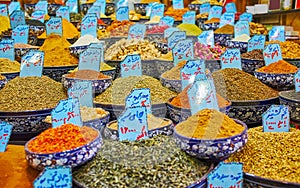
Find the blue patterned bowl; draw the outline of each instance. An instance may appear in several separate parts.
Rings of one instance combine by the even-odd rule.
[[[243,71],[248,73],[254,75],[255,70],[264,66],[265,66],[264,60],[247,59],[246,59],[242,58],[241,61],[242,69]]]
[[[87,14],[88,10],[92,7],[93,3],[85,3],[83,4],[82,4],[79,6],[80,10],[80,12],[84,14],[84,15]]]
[[[169,51],[169,49],[167,43],[156,41],[153,42],[153,43],[156,48],[163,54],[167,54]]]
[[[299,69],[300,67],[300,58],[294,59],[290,59],[284,58],[284,60],[293,65],[298,67]]]
[[[134,3],[134,8],[135,12],[142,15],[143,16],[147,15],[146,14],[146,8],[148,5],[148,3]]]
[[[219,28],[220,23],[218,22],[214,22],[216,23],[209,23],[207,24],[203,23],[200,27],[203,31],[210,30],[215,30]]]
[[[32,32],[36,34],[38,36],[42,34],[46,29],[45,26],[38,26],[30,25],[29,28],[30,32]]]
[[[4,75],[4,78],[0,80],[0,89],[1,89],[5,86],[8,81],[6,77]]]
[[[73,47],[71,46],[69,47],[70,51],[71,54],[77,58],[79,58],[80,53],[81,53],[87,49],[89,45],[85,45],[83,46],[77,46]]]
[[[61,82],[62,78],[63,75],[68,73],[70,71],[76,68],[79,65],[71,65],[67,66],[59,66],[47,67],[47,66],[43,68],[43,75],[47,76],[53,79],[58,82]]]
[[[255,71],[254,74],[256,78],[257,78],[263,83],[275,89],[280,91],[293,89],[294,87],[294,73],[287,74],[283,74],[267,73],[259,72]]]
[[[11,73],[6,72],[2,72],[0,73],[1,75],[6,77],[7,81],[9,81],[13,79],[18,76],[19,76],[20,73],[18,72],[9,72]]]
[[[111,15],[115,13],[115,4],[113,3],[106,3],[105,15],[107,16]]]
[[[196,24],[200,29],[201,27],[201,25],[205,23],[204,22],[208,20],[207,18],[200,18],[196,19]]]
[[[223,46],[225,46],[227,41],[229,41],[235,36],[232,34],[214,34],[214,38],[215,44]]]
[[[300,100],[295,97],[296,95],[300,95],[300,92],[299,94],[294,91],[296,90],[292,90],[288,91],[283,91],[279,92],[279,97],[280,103],[281,105],[285,105],[289,107],[290,115],[290,119],[296,122],[300,122]]]
[[[49,154],[39,153],[33,152],[29,150],[28,145],[34,138],[27,142],[25,146],[25,157],[29,165],[35,169],[40,170],[42,170],[46,167],[64,166],[71,167],[76,167],[81,165],[92,159],[96,154],[103,144],[102,138],[98,130],[98,135],[94,140],[89,143],[85,145],[71,150],[67,150],[62,152],[50,153]]]
[[[228,138],[217,139],[213,140],[206,140],[200,139],[190,138],[183,136],[176,132],[176,128],[175,126],[174,133],[175,141],[180,148],[187,153],[192,156],[201,159],[221,161],[227,158],[232,154],[239,151],[247,142],[248,137],[247,130],[247,125],[241,121],[237,120],[234,121],[244,127],[244,131],[241,133],[237,135],[232,136]]]
[[[221,69],[221,61],[219,60],[205,60],[205,65],[206,69],[207,69],[212,73]]]
[[[200,8],[201,4],[189,4],[188,7],[190,11],[196,11],[196,14],[199,14],[200,12]]]
[[[180,93],[182,90],[181,86],[182,88],[181,80],[172,80],[165,78],[161,76],[160,79],[161,84],[165,87],[169,89],[178,93]]]
[[[176,27],[182,23],[182,20],[175,20],[173,26],[174,27]]]
[[[225,45],[227,48],[236,48],[240,49],[241,53],[243,53],[247,52],[248,44],[248,42],[234,41],[233,41],[230,40],[226,42]]]
[[[59,4],[48,4],[48,9],[47,7],[48,15],[50,16],[54,16],[56,15],[56,11],[58,10],[61,5]],[[35,4],[24,4],[25,12],[29,14],[30,16],[35,10]]]

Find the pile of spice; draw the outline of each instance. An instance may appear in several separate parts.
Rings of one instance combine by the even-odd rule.
[[[256,34],[260,35],[258,34],[267,35],[268,33],[268,31],[266,27],[262,24],[258,23],[251,22],[249,23],[250,29],[250,35],[254,35]]]
[[[242,133],[245,129],[243,126],[237,123],[226,115],[216,110],[210,109],[204,109],[189,117],[187,120],[180,123],[175,127],[175,131],[180,135],[190,138],[201,139],[218,139],[227,138]]]
[[[281,51],[282,53],[282,57],[288,59],[293,59],[300,58],[300,44],[292,41],[287,41],[283,42],[279,41],[270,41],[265,43],[267,44],[265,45],[270,44],[280,44]]]
[[[70,46],[71,47],[83,46],[87,46],[92,43],[99,43],[99,40],[93,36],[88,34],[85,35],[80,37],[75,43]]]
[[[254,49],[256,50],[253,50],[249,52],[243,53],[241,56],[242,59],[258,60],[264,60],[263,51],[258,49]]]
[[[183,23],[179,25],[176,27],[182,31],[185,31],[187,36],[197,36],[201,34],[202,32],[202,30],[194,24]]]
[[[1,22],[0,27],[0,34],[5,31],[7,31],[10,27],[10,22],[9,17],[0,15],[0,24]]]
[[[280,60],[277,62],[272,63],[267,66],[262,67],[258,69],[257,68],[257,72],[270,73],[282,74],[295,73],[299,70],[298,69],[296,66],[292,65],[289,63],[283,60]]]
[[[160,21],[160,16],[153,16],[155,17],[151,18],[152,19],[144,23],[147,24],[158,24]]]
[[[161,34],[168,28],[170,27],[167,25],[156,25],[154,26],[150,28],[152,29],[147,29],[147,34]]]
[[[204,22],[204,24],[219,23],[220,21],[220,19],[218,18],[212,18]]]
[[[190,10],[188,8],[180,9],[173,9],[173,8],[171,5],[167,10],[164,15],[167,16],[173,17],[175,20],[176,21],[180,21],[182,20],[182,16],[188,11]]]
[[[117,78],[109,88],[95,98],[95,102],[97,103],[112,104],[117,104],[124,105],[126,97],[128,96],[133,89],[145,88],[149,88],[150,89],[151,99],[152,104],[158,104],[165,103],[171,98],[176,96],[176,93],[162,86],[160,82],[156,79],[148,76],[142,75],[144,76],[132,76],[124,78]]]
[[[188,61],[183,61],[179,62],[176,66],[169,70],[163,73],[161,76],[163,78],[171,80],[181,80],[180,73],[181,69],[184,67],[187,62]]]
[[[184,151],[177,147],[172,137],[160,135],[152,138],[132,142],[126,141],[104,141],[104,144],[94,159],[81,167],[73,171],[73,178],[86,187],[94,188],[101,187],[159,187],[163,188],[172,187],[185,187],[197,181],[208,171],[209,167],[208,165],[187,155]]]
[[[93,70],[78,70],[78,71],[68,74],[65,75],[66,78],[73,78],[83,80],[98,80],[111,78],[112,77],[103,74],[103,73]]]
[[[263,100],[278,97],[278,92],[269,87],[262,83],[256,78],[252,75],[245,72],[241,70],[233,68],[228,68],[220,70],[213,73],[212,74],[217,93],[219,93],[223,97],[228,99],[232,101],[249,100]]]
[[[234,26],[230,25],[231,24],[227,24],[223,26],[214,31],[215,34],[230,34],[230,35],[234,34]]]
[[[248,42],[250,40],[250,36],[246,35],[248,34],[243,34],[239,36],[238,36],[233,39],[232,40],[232,41],[243,42]]]
[[[45,154],[60,152],[68,150],[70,150],[83,146],[89,143],[95,139],[98,135],[97,131],[89,127],[85,126],[80,127],[76,125],[70,124],[65,124],[55,128],[50,128],[46,130],[32,140],[28,143],[28,148],[31,152],[40,153],[47,153]]]
[[[5,80],[6,78],[4,75],[3,77],[0,73],[0,80]]]
[[[126,20],[122,21],[118,21],[116,20],[112,22],[111,25],[106,28],[106,32],[110,33],[111,38],[113,36],[127,36],[128,34],[128,33],[130,26],[134,24],[135,23]]]
[[[45,53],[44,62],[44,66],[47,67],[56,66],[60,66],[77,65],[78,63],[78,59],[74,57],[74,56],[70,54],[69,46],[72,45],[65,39],[67,38],[57,35],[52,34],[48,36],[39,50],[44,51]]]
[[[0,58],[0,73],[6,73],[19,72],[20,70],[20,63],[19,63],[16,61],[11,61],[10,59],[4,58]]]
[[[298,147],[300,140],[300,131],[295,129],[291,129],[290,132],[263,132],[262,127],[257,127],[248,130],[248,141],[244,148],[239,152],[233,154],[228,160],[230,162],[243,162],[243,171],[254,175],[274,180],[288,182],[300,183],[300,162],[299,147]]]
[[[100,70],[102,71],[106,71],[115,69],[115,68],[103,62],[101,63],[100,64]],[[70,73],[78,71],[78,67],[73,70],[69,71]]]
[[[208,17],[208,13],[201,13],[203,14],[198,14],[196,15],[196,19],[207,19]]]
[[[4,112],[27,111],[47,109],[55,107],[59,101],[68,98],[61,83],[57,82],[46,76],[41,77],[17,77],[11,80],[6,84],[4,88],[0,90],[0,111]]]
[[[195,57],[199,57],[200,59],[209,60],[219,60],[222,54],[225,52],[226,48],[219,45],[215,45],[212,49],[210,46],[207,46],[198,42],[197,41],[194,45],[194,55]]]

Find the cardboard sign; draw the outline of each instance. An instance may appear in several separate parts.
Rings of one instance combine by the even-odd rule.
[[[26,24],[25,19],[25,15],[23,11],[19,10],[15,10],[10,16],[10,24],[12,29],[16,28],[19,25],[24,25]]]
[[[172,0],[173,9],[183,9],[184,7],[184,5],[183,0]]]
[[[254,35],[248,42],[248,52],[256,49],[260,49],[263,50],[265,45],[266,37],[265,35]]]
[[[270,32],[269,30],[269,41],[276,40],[283,42],[285,41],[285,31],[284,26],[273,26],[271,30]]]
[[[126,107],[126,108],[139,107],[146,107],[146,110],[147,114],[151,114],[152,112],[151,108],[152,108],[151,104],[151,100],[150,89],[148,88],[143,88],[139,89],[136,89],[132,90],[130,94],[127,97],[125,101]]]
[[[8,7],[9,16],[10,15],[15,11],[18,10],[21,10],[21,7],[20,2],[16,1],[14,1],[10,3]]]
[[[156,16],[160,17],[161,19],[164,15],[164,6],[165,8],[164,4],[154,4],[151,8],[150,20],[152,19]]]
[[[104,62],[104,43],[106,42],[103,41],[102,41],[95,43],[91,43],[89,46],[89,48],[96,48],[100,50],[101,54],[101,62]]]
[[[60,6],[58,10],[56,12],[56,16],[59,17],[63,18],[70,22],[70,14],[69,7],[67,6]]]
[[[240,50],[238,49],[226,49],[226,50],[221,56],[221,65],[222,69],[229,68],[236,68],[242,70],[241,61],[241,57]]]
[[[72,188],[72,177],[71,168],[70,168],[59,166],[60,167],[56,167],[52,168],[46,167],[43,171],[34,182],[34,184],[33,182],[34,188],[39,188],[44,187],[42,188],[49,187],[57,187]]]
[[[67,0],[66,5],[67,7],[68,5],[70,13],[78,13],[78,4],[77,0]]]
[[[220,21],[220,26],[218,27],[221,27],[228,24],[234,26],[235,16],[235,14],[233,13],[225,13],[223,14],[222,15]]]
[[[129,30],[128,37],[129,41],[131,39],[134,39],[143,40],[145,35],[146,30],[146,26],[143,24],[137,23],[133,25],[132,25]]]
[[[101,9],[101,7],[100,6],[96,6],[94,3],[93,6],[89,8],[87,14],[96,14],[97,18],[100,19],[101,17],[101,13],[100,15]]]
[[[48,37],[51,33],[59,34],[58,35],[62,36],[62,19],[58,17],[51,17],[46,23],[46,33]]]
[[[263,52],[265,63],[266,66],[272,63],[277,62],[280,60],[282,60],[282,55],[281,51],[280,46],[279,44],[268,44],[265,48]]]
[[[300,90],[300,70],[298,70],[296,74],[294,76],[295,90],[297,92],[299,92]]]
[[[92,15],[86,15],[83,19],[81,23],[81,36],[83,36],[87,34],[91,35],[95,37],[97,37],[97,17]]]
[[[249,22],[245,21],[239,21],[235,24],[234,28],[235,34],[235,38],[236,38],[241,35],[245,34],[249,36],[250,36]]]
[[[182,68],[180,72],[182,89],[183,90],[190,84],[194,83],[195,80],[203,80],[207,79],[206,76],[205,70],[205,65],[204,60],[199,60],[199,59],[197,60],[188,60],[184,67]]]
[[[174,18],[169,16],[164,16],[166,17],[163,17],[160,19],[159,26],[165,26],[166,25],[172,27],[174,23]]]
[[[182,40],[178,41],[172,50],[172,52],[174,60],[173,59],[175,67],[179,62],[186,60],[194,59],[194,47],[193,43],[191,39],[184,39],[186,40]]]
[[[208,20],[209,20],[213,18],[221,18],[222,12],[222,7],[220,6],[214,6],[210,8],[210,10]]]
[[[35,6],[35,10],[39,10],[44,11],[47,15],[48,13],[48,2],[46,1],[38,1]]]
[[[25,54],[21,59],[20,76],[21,77],[34,76],[41,77],[42,75],[44,60],[44,53],[43,51],[35,50],[31,50]]]
[[[287,106],[281,105],[272,105],[262,116],[263,127],[263,131],[266,132],[289,132],[290,126],[290,119],[289,110]]]
[[[14,39],[14,42],[17,43],[21,43],[26,44],[28,43],[29,27],[28,25],[18,25],[17,27],[12,30],[12,39]]]
[[[45,20],[45,12],[43,11],[37,10],[39,11],[35,11],[31,14],[31,18],[34,20],[37,20],[42,22],[43,24]]]
[[[128,77],[131,76],[142,76],[142,68],[141,59],[140,55],[136,54],[134,55],[127,55],[125,59],[124,59],[120,65],[121,67],[121,74],[122,78]]]
[[[241,21],[245,21],[252,22],[253,16],[251,13],[244,12],[244,13],[240,15],[239,20]]]
[[[209,30],[207,31],[202,31],[202,32],[198,37],[198,42],[204,45],[209,46],[212,48],[214,48],[214,32],[213,30]]]
[[[7,5],[5,4],[0,4],[0,15],[3,16],[8,16]]]
[[[16,60],[15,59],[14,46],[14,40],[12,39],[2,39],[0,42],[0,58],[7,58],[11,60],[12,61]]]
[[[235,3],[227,3],[225,6],[226,12],[231,13],[236,13],[237,11]]]
[[[106,0],[96,0],[94,3],[95,6],[97,6],[101,7],[101,14],[105,14],[106,4]]]
[[[196,18],[196,12],[194,11],[188,11],[183,15],[182,20],[183,23],[191,24],[195,24]]]
[[[169,49],[173,49],[176,44],[178,41],[186,39],[186,35],[185,31],[174,31],[167,39],[168,43],[168,47]]]
[[[6,122],[0,122],[0,152],[5,152],[7,145],[9,141],[13,126],[13,125],[10,124]]]
[[[177,28],[171,27],[165,30],[164,31],[164,38],[168,38],[169,37],[176,31],[181,31]]]
[[[200,14],[209,13],[210,11],[211,6],[210,3],[205,3],[201,5],[200,6]]]
[[[119,21],[129,20],[129,8],[127,7],[120,7],[116,12],[116,19]]]
[[[99,72],[100,68],[101,56],[101,52],[99,49],[95,48],[87,48],[86,50],[79,55],[79,59],[78,70],[93,70]]]
[[[76,80],[72,86],[68,89],[68,96],[71,98],[78,98],[80,106],[93,107],[93,96],[92,81],[90,81]]]

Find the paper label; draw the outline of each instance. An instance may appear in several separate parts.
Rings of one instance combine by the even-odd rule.
[[[120,7],[128,6],[128,1],[126,0],[120,0],[118,1],[117,2],[117,9]]]
[[[104,14],[105,14],[106,4],[106,0],[95,0],[97,1],[93,3],[95,4],[93,5],[101,7],[101,13]]]
[[[205,69],[206,71],[205,66],[204,60],[199,60],[189,60],[181,70],[181,80],[182,90],[183,90],[190,84],[194,83],[195,80],[204,80],[208,78],[206,78]]]
[[[95,37],[97,37],[97,18],[96,16],[92,16],[89,15],[85,16],[81,23],[81,36],[83,36],[87,34],[91,35]]]
[[[254,35],[248,42],[248,52],[256,49],[260,49],[263,50],[265,45],[266,37],[265,35]]]
[[[46,14],[48,14],[48,2],[46,1],[38,1],[35,6],[35,10],[38,10],[45,11]]]
[[[139,107],[146,107],[146,110],[147,114],[151,114],[152,113],[151,106],[151,100],[150,89],[148,88],[143,88],[139,89],[135,89],[131,91],[131,92],[127,97],[125,102],[126,106],[126,108]]]
[[[25,54],[21,59],[20,76],[21,77],[34,76],[41,77],[42,75],[43,66],[44,62],[44,53],[43,51],[35,50],[31,50]]]
[[[116,12],[116,18],[118,21],[129,20],[129,8],[127,7],[120,7]]]
[[[169,49],[173,49],[174,47],[178,41],[186,39],[186,33],[183,31],[174,31],[167,39],[168,43],[168,47]]]
[[[194,11],[188,11],[183,15],[182,20],[183,23],[191,24],[195,24],[196,14],[196,12]]]
[[[210,3],[205,3],[201,5],[200,6],[200,13],[202,14],[211,12],[210,11],[210,7],[211,9]]]
[[[231,13],[236,13],[237,11],[235,3],[228,3],[228,5],[227,3],[225,7],[226,11],[226,12]]]
[[[158,3],[154,2],[152,2],[148,4],[145,9],[146,9],[146,16],[150,16],[151,14],[152,6]]]
[[[52,168],[46,167],[43,171],[34,182],[34,188],[58,187],[71,188],[72,188],[72,177],[71,168],[62,167],[62,166]]]
[[[133,25],[132,25],[129,30],[128,37],[129,41],[131,39],[134,39],[143,40],[145,35],[146,30],[146,26],[143,24],[137,23]]]
[[[69,8],[70,13],[78,13],[78,5],[77,0],[69,0],[66,2],[66,6],[70,7]]]
[[[8,16],[7,7],[7,5],[5,4],[0,4],[0,15],[3,16]]]
[[[165,30],[164,31],[164,38],[168,38],[169,37],[176,31],[181,31],[177,28],[171,27]]]
[[[80,107],[78,98],[68,98],[70,99],[62,100],[61,100],[57,106],[52,110],[51,114],[52,122],[52,126],[53,128],[58,127],[64,124],[73,124],[78,126],[82,126],[83,124],[81,118],[80,111]]]
[[[209,173],[208,178],[208,183],[207,188],[214,187],[234,188],[239,188],[243,187],[243,164],[241,163],[234,163],[236,162],[227,163],[221,162],[213,171]]]
[[[273,26],[271,30],[270,32],[269,30],[269,41],[276,40],[283,42],[285,41],[285,31],[284,26]]]
[[[25,16],[23,11],[19,10],[15,10],[10,16],[10,24],[12,29],[16,28],[19,25],[24,25],[26,24],[25,20]]]
[[[235,16],[235,14],[233,13],[226,13],[222,14],[220,21],[220,26],[218,27],[222,28],[221,27],[228,24],[234,26]]]
[[[172,27],[174,23],[174,18],[169,16],[165,16],[161,18],[159,24],[159,26],[165,26],[166,25]]]
[[[287,106],[281,105],[272,105],[262,116],[263,127],[263,131],[266,132],[289,132],[290,126],[290,121],[289,110]]]
[[[222,69],[229,68],[236,68],[242,70],[241,61],[241,57],[240,50],[238,49],[226,49],[226,50],[221,56],[221,65]]]
[[[136,107],[132,108],[126,108],[122,115],[118,118],[118,126],[119,140],[121,141],[126,140],[133,141],[143,139],[147,139],[148,137],[148,128],[146,107]]]
[[[16,10],[21,10],[21,7],[20,2],[16,1],[12,2],[11,2],[8,7],[8,10],[10,15]]]
[[[295,90],[297,92],[299,92],[300,90],[300,70],[298,70],[296,74],[294,76]]]
[[[51,34],[52,33],[58,34],[58,35],[62,36],[62,19],[58,17],[51,17],[46,23],[46,32],[47,36]]]
[[[100,19],[101,17],[101,13],[100,15],[101,9],[101,7],[100,6],[96,6],[95,3],[93,6],[89,8],[87,14],[96,14],[97,18]]]
[[[214,48],[214,34],[213,30],[208,30],[210,31],[202,31],[202,32],[198,37],[198,42],[204,45],[209,46],[212,48]]]
[[[68,96],[71,98],[78,98],[80,106],[84,106],[93,108],[93,94],[92,85],[92,81],[90,81],[76,80],[72,86],[68,90]]]
[[[37,10],[39,11],[35,11],[31,14],[31,18],[35,20],[41,21],[43,24],[45,20],[45,12],[43,11]]]
[[[181,40],[177,42],[177,43],[172,50],[174,60],[174,67],[180,62],[186,60],[194,59],[194,48],[193,43],[191,39],[184,39],[186,40]]]
[[[7,145],[9,141],[13,126],[10,124],[6,122],[0,122],[0,152],[5,152]]]
[[[125,59],[122,62],[120,66],[121,66],[121,74],[122,78],[128,77],[131,76],[142,76],[142,70],[141,59],[140,55],[136,54],[134,55],[127,55]]]
[[[59,17],[63,18],[70,22],[70,16],[69,7],[67,6],[60,6],[58,10],[56,12],[56,16]]]
[[[0,58],[7,58],[11,60],[12,61],[16,60],[15,59],[14,50],[14,40],[12,39],[2,39],[0,42]]]
[[[78,70],[93,70],[99,72],[100,68],[101,55],[101,51],[99,49],[95,48],[87,48],[86,50],[79,55],[79,59]]]
[[[101,61],[99,62],[104,62],[104,41],[102,41],[95,43],[91,43],[89,46],[89,48],[96,48],[100,50],[101,54]]]
[[[210,9],[208,20],[212,19],[213,18],[221,18],[222,12],[222,7],[220,6],[212,6]]]
[[[164,4],[154,4],[151,8],[150,20],[154,18],[152,17],[159,16],[161,19],[164,15],[164,6],[165,8]]]
[[[280,60],[282,60],[282,55],[281,51],[280,46],[279,44],[268,44],[265,48],[263,52],[265,63],[266,66],[272,63],[277,62]]]
[[[15,43],[20,43],[27,44],[28,41],[29,27],[28,25],[18,25],[17,27],[12,30],[12,40],[13,38]]]
[[[236,38],[241,35],[245,34],[249,36],[250,36],[249,22],[245,21],[239,21],[235,24],[234,28],[235,32],[235,38]]]
[[[184,7],[184,5],[183,0],[172,0],[173,9],[183,9]]]
[[[244,12],[244,13],[240,15],[239,20],[241,21],[245,21],[252,22],[253,16],[251,13]]]

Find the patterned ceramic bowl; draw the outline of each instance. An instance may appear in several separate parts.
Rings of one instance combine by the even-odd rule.
[[[255,70],[264,66],[265,66],[264,60],[247,59],[246,59],[242,58],[241,61],[242,69],[243,71],[248,73],[254,75]]]
[[[61,82],[62,78],[63,75],[68,73],[70,71],[76,68],[79,65],[72,65],[68,66],[59,66],[47,67],[47,66],[43,68],[43,75],[47,76],[53,79],[58,82]]]
[[[0,73],[1,75],[6,77],[7,81],[9,81],[13,79],[18,76],[19,76],[20,73],[18,72],[8,72],[10,73],[6,72],[2,72]]]
[[[182,90],[181,86],[182,88],[181,80],[172,80],[165,78],[161,76],[160,79],[161,84],[165,87],[169,89],[178,93],[180,93]]]
[[[232,34],[214,34],[214,38],[215,44],[223,46],[225,46],[227,41],[229,41],[235,36]]]
[[[190,155],[200,159],[213,160],[219,161],[223,160],[227,158],[232,154],[239,151],[247,142],[248,137],[247,130],[247,125],[239,120],[235,120],[235,122],[243,126],[245,130],[241,133],[227,138],[211,140],[207,140],[190,138],[183,136],[176,132],[176,128],[174,129],[174,133],[175,141],[180,148],[184,151]]]
[[[115,4],[113,3],[106,3],[105,15],[108,16],[109,16],[115,13]]]
[[[59,4],[48,4],[48,9],[47,9],[49,17],[50,16],[54,16],[56,15],[56,11],[58,10],[61,5]],[[25,12],[30,15],[35,11],[35,4],[24,4]]]
[[[200,29],[201,27],[201,25],[203,25],[205,21],[209,20],[206,18],[199,18],[197,19],[196,20],[196,24]]]
[[[0,80],[0,89],[1,89],[5,86],[8,81],[6,77],[4,75],[4,78]]]
[[[227,48],[236,48],[240,49],[241,53],[243,53],[247,52],[248,44],[248,42],[234,41],[233,41],[230,40],[226,42],[225,45]]]
[[[136,13],[141,14],[143,16],[147,15],[146,14],[146,8],[148,5],[148,3],[135,3],[134,5],[134,9]]]
[[[30,25],[29,28],[30,32],[34,33],[38,36],[42,34],[46,29],[46,27],[44,26],[38,26]]]
[[[293,65],[298,66],[296,67],[300,68],[300,58],[296,59],[290,59],[284,58],[284,60]]]
[[[189,4],[188,7],[190,11],[196,11],[196,14],[199,14],[200,12],[200,8],[201,4]]]
[[[167,54],[169,51],[169,49],[167,43],[156,41],[153,42],[153,43],[156,48],[163,54]]]
[[[295,93],[295,90],[291,90],[289,91],[283,91],[279,92],[279,96],[280,104],[285,105],[289,107],[290,115],[290,119],[296,122],[300,122],[300,100],[295,97],[295,95],[299,95]]]
[[[218,22],[214,22],[216,23],[212,23],[204,24],[206,23],[201,24],[200,28],[204,31],[209,30],[215,30],[219,28],[220,23]]]
[[[80,12],[84,14],[84,15],[88,12],[89,8],[91,8],[93,4],[94,3],[86,3],[82,4],[79,6],[80,10]]]
[[[80,53],[81,53],[87,49],[89,45],[84,45],[86,46],[77,46],[73,47],[71,46],[69,47],[70,51],[71,54],[77,58],[79,58]]]
[[[256,78],[257,78],[263,83],[275,89],[280,91],[293,89],[294,87],[294,73],[287,74],[283,74],[267,73],[259,72],[255,71],[254,74]]]
[[[29,165],[34,168],[38,170],[42,170],[46,167],[64,166],[71,167],[76,167],[81,165],[92,159],[96,154],[97,152],[101,147],[103,143],[102,138],[98,130],[98,135],[94,140],[89,143],[85,145],[71,150],[67,150],[62,152],[51,153],[47,154],[33,152],[29,150],[28,145],[34,138],[27,142],[25,146],[25,157]]]

